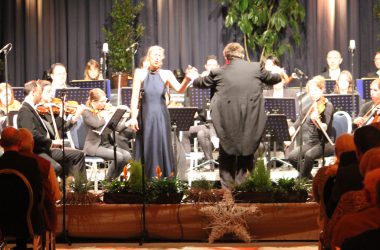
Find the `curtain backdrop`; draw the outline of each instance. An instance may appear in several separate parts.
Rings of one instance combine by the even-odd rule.
[[[91,58],[99,60],[100,52],[104,37],[101,31],[108,19],[108,13],[112,7],[113,0],[2,0],[0,15],[0,47],[10,42],[14,46],[8,57],[9,80],[13,86],[22,86],[27,80],[41,78],[44,70],[48,69],[52,63],[61,62],[67,65],[70,80],[83,78],[84,64]],[[310,76],[320,73],[326,65],[326,53],[333,48],[341,51],[343,58],[343,68],[351,71],[351,56],[348,51],[348,40],[355,39],[357,47],[354,58],[354,77],[361,77],[374,70],[373,58],[380,45],[377,35],[379,34],[380,26],[373,14],[373,6],[377,0],[364,1],[354,0],[336,0],[312,1],[302,0],[306,9],[306,17],[302,27],[302,44],[291,53],[287,53],[281,60],[289,73],[296,67],[302,69]],[[241,42],[241,35],[237,30],[224,28],[225,9],[221,8],[214,0],[144,0],[145,6],[139,18],[146,29],[136,55],[136,63],[150,45],[159,44],[167,51],[164,67],[169,69],[184,68],[189,64],[194,65],[202,72],[205,57],[210,54],[217,54],[220,64],[223,64],[222,51],[227,42],[236,41]],[[5,79],[2,71],[0,81]]]

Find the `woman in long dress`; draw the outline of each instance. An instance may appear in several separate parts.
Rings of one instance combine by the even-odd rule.
[[[161,69],[164,57],[164,49],[159,46],[153,46],[148,49],[147,58],[149,65],[148,69],[135,69],[132,91],[130,127],[136,134],[135,159],[140,161],[144,154],[144,161],[145,175],[149,178],[156,176],[156,169],[158,165],[161,170],[163,177],[169,177],[172,173],[176,176],[176,164],[171,143],[170,124],[170,118],[165,99],[165,95],[170,87],[182,94],[186,89],[192,78],[197,77],[196,69],[188,67],[186,76],[180,84],[171,71]],[[138,104],[141,100],[141,105]]]

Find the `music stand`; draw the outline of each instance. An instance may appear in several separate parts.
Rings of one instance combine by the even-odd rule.
[[[12,87],[12,89],[14,93],[14,99],[20,102],[23,102],[25,98],[24,92],[24,88],[22,87]]]
[[[291,119],[293,121],[297,120],[296,119],[296,99],[294,98],[280,98],[266,97],[264,98],[265,102],[264,104],[265,108],[265,111],[276,114],[285,114],[287,118]]]
[[[182,108],[168,108],[170,116],[171,123],[171,127],[173,132],[174,137],[177,135],[177,131],[188,131],[190,128],[194,123],[194,117],[197,110],[197,108],[193,107],[188,107]],[[173,144],[174,150],[174,155],[177,155],[177,151],[176,138],[174,138],[174,146]]]
[[[98,88],[102,89],[106,94],[108,99],[111,99],[111,93],[110,84],[110,80],[106,79],[104,80],[74,80],[70,82],[69,81],[69,86],[72,87],[89,89]]]
[[[325,79],[325,93],[328,94],[332,94],[334,93],[335,83],[336,85],[336,80],[329,79]]]
[[[71,100],[76,101],[80,104],[86,104],[86,103],[88,99],[90,88],[67,88],[63,91],[65,91],[67,100]],[[60,97],[63,90],[61,89],[57,89],[55,95],[56,97]]]
[[[333,104],[334,109],[337,111],[344,111],[351,115],[351,114],[355,114],[351,117],[354,118],[359,112],[359,95],[357,94],[354,95],[354,104],[352,101],[352,95],[350,94],[343,95],[339,94],[325,94],[327,95],[323,95]]]
[[[211,93],[210,89],[203,89],[192,87],[190,88],[188,88],[188,94],[190,102],[190,106],[200,108],[198,109],[203,109],[205,106],[208,100],[210,100],[210,93]]]
[[[124,105],[129,105],[131,104],[132,88],[133,87],[123,87],[125,88],[121,88],[121,103]]]
[[[267,119],[265,127],[265,133],[264,131],[265,137],[269,139],[269,147],[271,141],[273,141],[274,149],[274,157],[271,158],[268,163],[268,166],[270,166],[270,163],[273,163],[273,167],[275,167],[275,162],[278,161],[289,166],[293,165],[283,160],[276,157],[276,150],[277,152],[276,143],[279,142],[290,141],[291,139],[289,133],[288,124],[286,119],[286,115],[282,114],[269,114],[271,115],[267,115]],[[268,154],[270,157],[270,147],[269,148],[269,154]]]
[[[356,82],[356,86],[357,90],[359,93],[362,99],[368,100],[371,99],[370,90],[370,84],[377,78],[363,78],[361,79],[357,79]]]

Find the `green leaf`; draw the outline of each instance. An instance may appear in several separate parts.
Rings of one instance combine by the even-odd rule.
[[[248,0],[240,0],[239,9],[242,13],[243,12],[247,9],[248,5]]]

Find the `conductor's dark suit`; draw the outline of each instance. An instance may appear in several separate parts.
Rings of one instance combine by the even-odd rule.
[[[201,88],[215,88],[215,93],[212,99],[210,108],[212,120],[217,134],[220,139],[220,170],[228,171],[232,177],[232,181],[240,181],[234,176],[244,175],[247,170],[252,170],[253,166],[253,154],[257,149],[259,145],[266,121],[266,117],[264,109],[264,101],[262,95],[263,82],[272,85],[281,81],[280,75],[271,73],[267,71],[257,62],[249,62],[236,58],[231,61],[229,65],[226,65],[221,68],[212,70],[209,75],[195,80],[193,86]],[[229,182],[228,177],[221,175],[222,181]],[[243,169],[242,173],[238,172]]]

